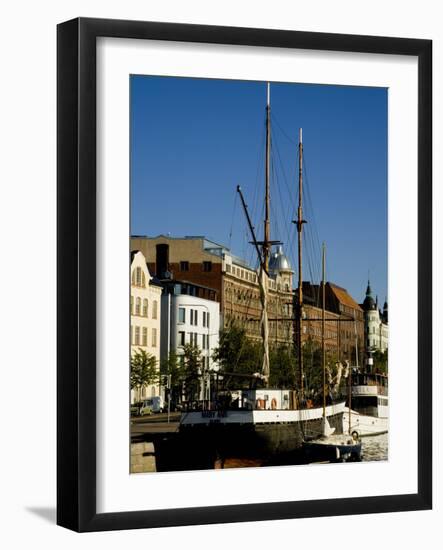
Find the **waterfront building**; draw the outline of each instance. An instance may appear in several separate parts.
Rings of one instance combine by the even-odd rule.
[[[202,361],[201,370],[210,376],[210,371],[217,370],[218,366],[213,360],[212,356],[219,343],[220,319],[220,305],[217,299],[217,294],[215,290],[185,281],[180,281],[169,279],[161,280],[163,287],[163,292],[161,300],[162,322],[161,331],[160,354],[161,360],[167,359],[172,351],[178,356],[179,366],[184,364],[184,345],[192,344],[200,348]],[[203,377],[200,399],[209,399],[210,380]]]
[[[166,359],[171,351],[177,353],[180,363],[183,356],[183,345],[188,344],[195,344],[201,351],[205,369],[212,369],[216,367],[212,359],[212,355],[219,342],[220,318],[220,307],[216,298],[217,294],[214,290],[184,281],[172,280],[168,281],[162,280],[163,292],[161,300],[162,322],[160,355],[162,359]]]
[[[260,325],[261,305],[256,269],[245,261],[232,253],[229,248],[211,241],[203,236],[193,236],[178,238],[161,235],[157,237],[135,236],[131,237],[131,248],[143,251],[151,272],[161,279],[168,278],[183,280],[215,290],[220,307],[220,327],[228,327],[232,321],[244,328],[248,337],[257,340],[261,339]],[[293,271],[280,246],[271,254],[269,266],[270,280],[269,284],[268,311],[270,333],[269,338],[271,344],[292,344],[292,281]]]
[[[130,305],[130,329],[131,357],[140,349],[155,357],[157,370],[160,368],[161,302],[162,287],[152,277],[147,266],[145,257],[141,251],[132,251],[131,256],[131,282]],[[159,379],[155,382],[143,388],[140,392],[131,389],[131,403],[146,398],[160,395]]]
[[[389,335],[388,322],[388,305],[386,299],[382,310],[380,310],[378,306],[378,296],[374,301],[369,279],[366,291],[366,296],[362,306],[364,312],[365,326],[364,324],[365,338],[365,346],[367,352],[379,351],[384,352],[388,349],[388,339]]]
[[[360,366],[364,360],[364,313],[362,308],[345,289],[331,282],[326,282],[325,287],[325,346],[327,350],[335,352],[340,360],[348,360],[355,365],[356,357],[356,343],[357,345],[359,362]],[[320,344],[322,336],[321,327],[322,307],[321,286],[312,284],[304,281],[303,286],[304,305],[303,340],[311,339]]]

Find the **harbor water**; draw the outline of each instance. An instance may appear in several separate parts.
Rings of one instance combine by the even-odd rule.
[[[379,461],[388,460],[388,433],[380,435],[362,438],[362,461]]]

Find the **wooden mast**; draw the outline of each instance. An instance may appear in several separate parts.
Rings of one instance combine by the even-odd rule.
[[[299,195],[297,215],[297,219],[294,223],[297,225],[298,239],[298,276],[297,305],[296,340],[298,357],[299,373],[299,381],[300,401],[304,402],[304,372],[303,365],[302,342],[303,305],[302,252],[302,234],[303,224],[306,223],[303,219],[302,199],[303,197],[303,154],[302,127],[299,130],[299,164],[298,187]]]
[[[326,418],[326,374],[325,341],[325,243],[323,243],[322,250],[322,356],[323,378],[323,418]]]
[[[270,84],[268,81],[267,86],[267,94],[266,117],[266,149],[265,172],[265,212],[264,229],[263,252],[263,258],[264,268],[267,274],[269,270],[269,260],[271,243],[270,242],[270,156],[271,138],[270,131],[271,133],[270,114]]]

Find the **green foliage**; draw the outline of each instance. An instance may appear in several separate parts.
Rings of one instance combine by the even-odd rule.
[[[183,375],[182,371],[180,367],[178,356],[175,352],[171,351],[166,359],[163,359],[161,363],[161,371],[162,377],[170,375],[170,398],[173,407],[181,400],[181,396],[183,379]],[[164,385],[166,385],[165,380],[163,380]]]
[[[158,372],[156,366],[156,358],[144,350],[140,348],[131,356],[131,362],[130,379],[131,389],[135,389],[138,390],[139,396],[145,387],[158,381]]]
[[[185,395],[187,401],[199,400],[200,380],[200,375],[203,374],[203,363],[201,355],[201,351],[196,345],[187,343],[183,347],[183,355],[184,359],[182,368],[181,377],[184,383]]]
[[[221,333],[219,347],[214,350],[213,359],[219,363],[219,372],[223,377],[223,387],[228,390],[250,387],[253,382],[251,378],[243,375],[250,375],[261,371],[262,365],[263,349],[261,343],[249,340],[244,329],[233,323]],[[292,345],[278,345],[270,348],[270,386],[286,389],[297,389],[299,385],[299,367],[296,353]],[[323,394],[323,366],[321,345],[312,339],[308,339],[303,346],[303,367],[305,396],[321,402]],[[338,358],[336,353],[327,350],[325,359],[334,381],[337,375],[337,366]],[[346,383],[343,377],[340,386]]]
[[[305,395],[317,402],[321,402],[323,398],[323,368],[322,349],[319,343],[310,338],[304,343],[303,350],[303,360],[304,382]],[[336,353],[330,350],[326,350],[325,363],[331,373],[334,385],[338,371],[336,365],[339,359]],[[329,377],[327,372],[326,376],[327,394],[331,389],[329,386]],[[346,382],[342,376],[340,383],[341,388]],[[298,372],[298,360],[297,363],[297,374]]]
[[[322,392],[323,376],[322,355],[321,346],[316,342],[311,339],[308,339],[303,346],[303,361],[304,383],[305,395],[314,395]],[[297,362],[297,373],[299,372],[298,361]]]
[[[296,379],[297,367],[297,363],[293,349],[293,347],[288,345],[281,345],[270,348],[270,386],[285,389],[294,389],[297,385]]]
[[[386,374],[388,373],[388,350],[386,349],[384,353],[379,350],[373,351],[373,359],[374,371],[379,373]]]
[[[251,378],[239,376],[242,375],[251,375],[261,370],[262,354],[262,347],[261,343],[253,342],[247,338],[245,329],[233,322],[230,326],[224,329],[220,334],[219,345],[213,352],[213,360],[219,364],[219,372],[223,377],[223,386],[227,389],[231,389],[246,388],[250,386]]]

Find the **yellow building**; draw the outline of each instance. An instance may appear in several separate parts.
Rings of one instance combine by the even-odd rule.
[[[139,250],[131,253],[131,292],[130,296],[131,344],[131,356],[140,349],[155,357],[157,369],[160,369],[160,345],[161,301],[162,287],[154,282],[147,267],[145,256]],[[139,396],[137,391],[131,390],[131,402],[146,398],[160,395],[159,380],[153,384],[143,388]]]

